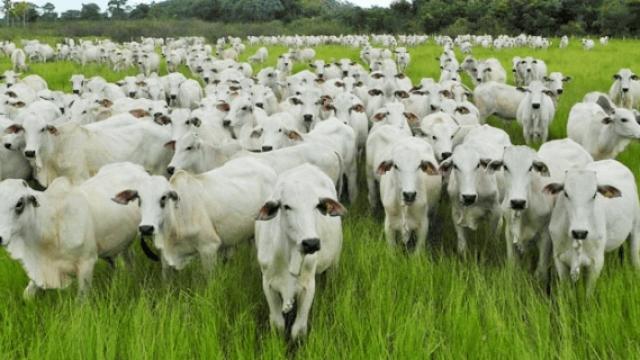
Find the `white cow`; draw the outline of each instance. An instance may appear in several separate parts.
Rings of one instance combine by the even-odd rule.
[[[618,249],[626,240],[629,246],[631,262],[637,271],[640,267],[639,248],[640,214],[637,187],[634,177],[629,169],[615,160],[604,160],[589,164],[582,170],[569,170],[563,183],[553,183],[546,186],[543,191],[554,196],[562,192],[565,196],[559,196],[551,216],[549,231],[553,245],[553,256],[560,281],[570,278],[574,281],[578,280],[582,271],[585,269],[588,295],[592,293],[597,279],[604,265],[604,253]]]
[[[525,95],[523,92],[517,90],[517,88],[509,85],[493,82],[488,82],[479,85],[474,91],[474,101],[480,113],[480,123],[484,124],[487,117],[494,114],[502,118],[506,125],[509,120],[517,119],[517,111],[521,101],[524,99]]]
[[[536,141],[546,142],[548,135],[548,129],[554,117],[556,108],[553,99],[555,96],[554,92],[545,87],[540,81],[535,80],[530,82],[527,87],[519,87],[518,90],[524,92],[525,96],[520,103],[516,115],[518,123],[523,127],[524,137],[527,144]]]
[[[12,68],[14,72],[27,71],[29,71],[29,67],[26,63],[26,56],[23,50],[21,49],[16,49],[11,53]]]
[[[47,187],[56,177],[67,176],[72,184],[77,184],[96,174],[101,166],[115,162],[129,161],[143,165],[145,169],[156,174],[163,174],[171,158],[171,152],[163,147],[166,142],[170,140],[169,130],[149,121],[143,121],[130,126],[121,126],[107,127],[109,120],[105,120],[102,128],[84,127],[74,122],[68,122],[58,127],[47,124],[41,116],[28,115],[22,125],[13,126],[13,132],[25,132],[26,145],[24,154],[35,166],[36,178],[41,185]],[[117,123],[120,119],[114,119]]]
[[[440,197],[442,182],[439,170],[439,166],[431,146],[423,140],[416,138],[401,138],[391,146],[382,158],[386,159],[379,164],[377,171],[380,176],[380,196],[385,212],[385,232],[389,247],[395,248],[398,236],[406,247],[412,240],[415,236],[415,253],[420,253],[424,250],[429,228],[430,219],[435,213]]]
[[[545,87],[546,87],[555,93],[557,97],[563,93],[563,83],[572,81],[572,77],[567,76],[565,77],[562,73],[558,72],[552,72],[549,76],[545,76],[542,80]]]
[[[569,139],[551,141],[542,145],[537,153],[532,149],[526,146],[506,146],[502,160],[495,160],[492,166],[502,165],[504,171],[505,189],[505,195],[502,207],[505,224],[505,235],[508,260],[514,260],[514,250],[524,251],[532,246],[536,246],[538,250],[538,266],[536,270],[536,276],[546,284],[548,277],[548,263],[551,252],[551,244],[548,231],[548,225],[551,212],[555,203],[556,197],[548,196],[539,196],[542,189],[550,183],[563,181],[567,170],[582,168],[588,163],[593,162],[593,158],[578,144]]]
[[[582,44],[584,48],[586,51],[593,50],[595,45],[595,42],[591,39],[582,39]]]
[[[585,102],[575,104],[570,111],[567,126],[567,136],[581,145],[592,155],[595,160],[614,159],[631,141],[640,139],[640,126],[636,120],[640,115],[634,110],[619,108],[613,109],[606,97],[600,96],[597,103]]]
[[[498,60],[494,58],[490,58],[483,61],[479,61],[477,65],[477,83],[485,83],[489,81],[494,81],[500,83],[506,83],[506,72]]]
[[[154,53],[144,54],[139,58],[138,63],[138,67],[141,73],[148,77],[150,76],[152,72],[158,73],[159,71],[160,58],[158,54],[153,52]]]
[[[502,212],[501,205],[504,196],[503,171],[491,161],[501,159],[504,147],[511,145],[509,137],[504,131],[487,125],[483,125],[470,131],[462,143],[454,149],[451,157],[441,163],[440,167],[444,177],[449,176],[449,181],[447,191],[452,203],[452,216],[457,236],[457,246],[459,254],[465,255],[467,247],[466,234],[467,229],[476,230],[481,219],[485,218],[489,221],[495,234],[502,228]]]
[[[294,317],[291,328],[291,338],[297,340],[307,334],[308,316],[315,294],[315,276],[338,266],[342,244],[342,227],[340,218],[346,211],[337,200],[337,195],[330,179],[318,169],[310,165],[302,165],[280,175],[276,184],[268,199],[259,210],[255,227],[256,244],[263,277],[263,288],[270,310],[270,324],[282,332],[285,330],[285,317]]]
[[[634,109],[638,108],[638,104],[640,103],[640,82],[638,76],[629,69],[622,69],[612,77],[616,80],[612,86],[611,86],[609,94],[611,98],[618,108]]]
[[[115,194],[114,201],[124,205],[135,199],[140,199],[141,220],[137,230],[143,238],[153,236],[155,247],[161,251],[163,274],[167,277],[173,269],[181,270],[196,256],[200,257],[203,268],[207,274],[214,268],[219,248],[232,248],[237,243],[251,238],[254,234],[255,218],[261,206],[272,190],[277,178],[276,172],[268,165],[258,160],[250,158],[243,158],[229,162],[221,167],[199,175],[193,175],[183,171],[176,172],[169,180],[161,176],[151,176],[138,187],[122,188]]]
[[[74,275],[79,280],[78,298],[82,300],[89,289],[94,266],[99,258],[111,260],[120,253],[127,255],[127,249],[136,236],[136,228],[139,218],[135,206],[120,207],[109,201],[113,193],[123,187],[138,186],[147,174],[141,166],[128,163],[120,163],[103,167],[94,177],[73,188],[67,178],[59,178],[44,192],[33,191],[23,180],[7,180],[0,183],[0,196],[4,205],[0,213],[0,234],[1,242],[13,258],[21,262],[30,280],[24,292],[25,299],[33,297],[40,290],[68,287]],[[132,261],[128,255],[125,260]]]
[[[182,108],[194,110],[198,108],[201,100],[203,96],[203,91],[200,85],[197,81],[192,79],[189,79],[180,84],[177,101],[177,107]]]

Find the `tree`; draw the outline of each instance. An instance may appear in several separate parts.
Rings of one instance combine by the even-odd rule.
[[[5,18],[7,23],[7,27],[9,25],[9,21],[11,14],[11,10],[13,3],[10,1],[12,0],[2,0],[2,10],[5,14]]]
[[[140,3],[129,13],[129,18],[132,19],[144,19],[148,17],[149,15],[150,10],[150,6],[148,4]]]
[[[66,20],[79,20],[81,17],[81,11],[77,10],[67,10],[61,14],[61,19]]]
[[[55,5],[50,2],[47,2],[46,4],[41,7],[41,8],[44,12],[42,16],[41,15],[41,19],[48,21],[55,20],[57,20],[58,15],[55,11]]]
[[[80,18],[83,20],[87,20],[92,21],[101,20],[102,16],[100,12],[100,8],[97,4],[93,3],[88,3],[90,4],[82,4],[82,7],[80,13]]]
[[[17,2],[19,3],[14,3],[12,8],[11,11],[12,15],[18,18],[22,18],[23,20],[23,26],[26,26],[26,19],[28,12],[31,7],[29,3],[25,2]]]
[[[33,3],[29,3],[30,8],[27,12],[26,17],[26,21],[29,22],[35,22],[40,18],[40,14],[38,10],[41,8],[37,5]]]
[[[110,14],[111,12],[111,17],[115,19],[121,19],[126,17],[126,14],[124,9],[128,0],[109,0],[108,5]]]

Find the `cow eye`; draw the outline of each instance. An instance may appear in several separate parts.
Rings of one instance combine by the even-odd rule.
[[[432,137],[433,140],[437,140],[437,138],[434,134]]]
[[[597,195],[597,191],[595,194],[594,192],[593,199],[595,199]]]
[[[454,162],[453,167],[454,169],[458,170],[458,168],[456,164]]]
[[[246,111],[247,109],[246,105],[245,107],[242,108],[243,111]]]
[[[567,199],[570,197],[568,195],[565,190],[564,194]]]
[[[399,170],[398,169],[397,165],[394,164],[393,166],[395,170]]]
[[[16,205],[15,209],[17,214],[21,214],[24,209],[25,205],[25,203],[24,198],[20,198],[20,199]]]
[[[285,210],[290,211],[291,209],[292,208],[288,205],[284,205],[283,208]]]
[[[622,117],[621,122],[625,123],[629,121],[627,120],[629,119],[623,118]]]
[[[481,165],[480,162],[479,164],[478,162],[477,169],[479,169]]]
[[[193,148],[194,147],[190,146],[186,148],[187,151],[191,151]]]
[[[503,165],[503,167],[505,171],[509,171],[506,165]]]

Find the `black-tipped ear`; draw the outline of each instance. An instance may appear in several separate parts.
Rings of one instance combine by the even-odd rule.
[[[609,101],[606,97],[601,95],[597,100],[596,102],[604,111],[607,115],[611,115],[611,114],[615,113],[615,111],[611,106],[610,102]]]
[[[139,198],[138,193],[136,190],[124,190],[116,195],[112,200],[117,203],[122,205],[126,205],[131,201],[135,199]]]
[[[548,168],[545,163],[544,163],[541,161],[533,161],[533,168],[537,171],[539,172],[542,177],[549,177],[550,175],[549,169]]]
[[[279,209],[281,205],[280,202],[268,201],[269,202],[265,203],[259,211],[256,220],[260,221],[264,221],[272,219],[276,216]]]
[[[544,187],[542,191],[545,194],[552,195],[556,195],[561,192],[564,188],[564,184],[556,183],[551,183]]]
[[[600,194],[606,198],[614,198],[621,197],[622,195],[620,190],[615,187],[608,185],[598,185],[597,190]]]
[[[177,203],[179,203],[180,199],[177,193],[177,192],[172,190],[168,192],[168,197],[172,200]]]
[[[489,174],[493,174],[495,171],[499,171],[502,167],[503,165],[503,161],[499,160],[492,160],[487,166],[487,173]]]
[[[32,195],[31,194],[28,198],[28,200],[33,206],[34,207],[39,207],[39,203],[36,197]]]
[[[383,161],[383,162],[379,164],[379,166],[377,170],[377,174],[382,175],[383,175],[390,170],[394,164],[393,165],[393,161]]]

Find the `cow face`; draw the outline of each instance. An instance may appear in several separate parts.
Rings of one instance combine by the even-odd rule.
[[[39,205],[37,192],[29,188],[27,184],[24,180],[14,179],[8,179],[0,183],[0,245],[5,246],[9,246],[13,239],[17,241],[23,236],[22,230],[32,227],[33,213]]]
[[[175,152],[172,159],[167,168],[167,172],[171,175],[180,170],[184,170],[191,173],[198,174],[207,171],[207,152],[204,144],[200,138],[195,133],[189,132],[182,136],[176,141],[167,143],[165,147],[173,148]]]
[[[538,196],[531,194],[531,185],[535,172],[544,177],[549,177],[550,173],[548,168],[545,163],[539,160],[535,151],[526,146],[509,146],[504,149],[503,160],[492,161],[490,165],[490,169],[498,169],[501,165],[504,171],[505,187],[506,191],[505,198],[505,205],[509,208],[516,211],[520,211],[528,209],[531,196]]]

